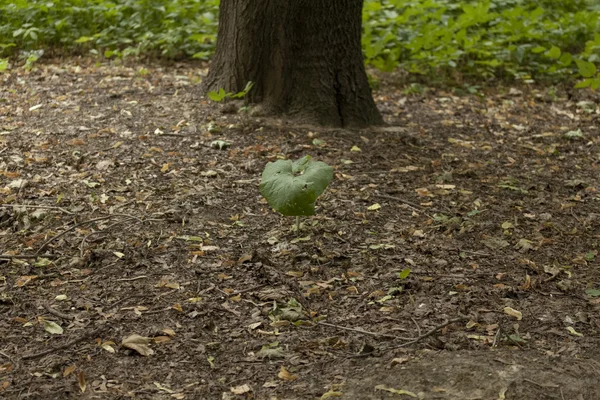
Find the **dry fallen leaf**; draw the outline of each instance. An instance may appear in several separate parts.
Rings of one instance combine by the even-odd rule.
[[[166,392],[172,394],[170,393],[174,393],[174,391],[164,386],[158,382],[153,382],[153,383],[158,389]]]
[[[76,365],[74,364],[65,368],[63,372],[63,377],[66,377],[72,373],[76,370]]]
[[[249,325],[248,326],[249,329],[253,330],[261,326],[262,324],[262,322],[255,322],[257,323],[253,323]]]
[[[428,189],[426,188],[418,188],[414,191],[421,197],[432,197],[432,195]]]
[[[570,334],[575,335],[573,336],[583,337],[584,335],[576,331],[573,327],[570,326],[566,328]]]
[[[13,364],[9,363],[5,363],[5,364],[0,365],[0,373],[4,374],[5,373],[11,372],[14,368]]]
[[[166,334],[172,337],[176,336],[176,334],[174,330],[169,328],[166,328],[161,331]]]
[[[235,394],[244,394],[250,392],[251,390],[250,386],[246,384],[239,386],[230,388],[231,392]]]
[[[335,397],[341,397],[343,396],[343,392],[335,391],[330,390],[322,395],[319,400],[323,400]]]
[[[122,340],[122,346],[136,351],[140,354],[144,356],[149,356],[155,353],[149,346],[151,340],[150,338],[141,336],[136,334],[133,334]]]
[[[251,261],[253,257],[252,254],[243,254],[238,260],[238,264],[242,264],[246,262]]]
[[[515,317],[518,320],[522,320],[522,314],[521,312],[510,307],[505,307],[503,311],[504,311],[505,314]]]
[[[87,384],[86,381],[83,371],[80,371],[77,375],[78,384],[82,393],[86,391]]]
[[[397,389],[388,387],[384,385],[376,385],[375,390],[387,391],[388,392],[400,395],[405,395],[416,398],[418,397],[415,393],[401,389]]]
[[[368,209],[366,210],[373,211],[381,209],[381,205],[378,203],[376,203],[372,205],[366,208]]]
[[[52,334],[59,334],[57,335],[63,334],[63,328],[59,325],[52,321],[44,320],[41,322],[43,322],[44,330]]]
[[[102,348],[110,353],[115,353],[115,349],[111,346],[115,343],[113,342],[105,342],[101,344],[101,346]]]
[[[28,276],[21,276],[16,280],[15,285],[18,287],[23,287],[37,277],[36,275],[32,275]]]
[[[394,358],[391,362],[392,365],[396,365],[403,364],[409,361],[411,359],[408,357],[401,357],[399,358]]]
[[[279,373],[278,372],[278,377],[283,380],[288,381],[294,381],[298,379],[298,376],[296,375],[291,374],[286,368],[282,366]]]

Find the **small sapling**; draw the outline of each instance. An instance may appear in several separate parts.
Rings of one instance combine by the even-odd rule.
[[[296,231],[299,232],[300,224],[300,216],[309,216],[315,213],[315,201],[324,191],[333,178],[333,168],[324,162],[318,161],[313,161],[311,156],[308,155],[294,162],[290,160],[279,160],[275,162],[269,162],[264,169],[260,185],[260,192],[266,199],[271,207],[284,216],[296,216]]]

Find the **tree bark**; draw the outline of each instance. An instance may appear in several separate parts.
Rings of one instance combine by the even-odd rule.
[[[248,95],[250,103],[261,104],[263,108],[277,114],[284,114],[324,125],[359,127],[379,124],[383,122],[372,97],[365,70],[361,46],[362,0],[221,0],[217,48],[204,87],[206,91],[223,89],[235,93],[242,91],[249,81],[256,83]]]

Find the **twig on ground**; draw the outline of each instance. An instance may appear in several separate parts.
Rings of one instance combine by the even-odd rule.
[[[138,200],[133,200],[120,204],[116,205],[114,208],[114,210],[120,209],[125,207],[131,204],[136,202]]]
[[[480,252],[476,251],[472,251],[466,250],[458,249],[459,254],[462,253],[477,255],[482,256],[491,256],[491,254],[487,253]]]
[[[580,219],[575,215],[574,208],[569,209],[571,210],[571,214],[573,217],[574,218],[581,224],[583,224],[581,220],[582,219]]]
[[[59,234],[49,239],[41,245],[37,252],[39,253],[49,244],[63,236],[69,232],[83,225],[116,217],[125,217],[135,219],[141,222],[144,222],[140,218],[133,216],[125,214],[112,214],[105,216],[96,218],[89,220],[83,221],[72,226],[67,229]]]
[[[138,221],[144,222],[135,217],[132,216],[131,218],[126,218],[120,221],[118,221],[109,226],[104,229],[99,231],[95,231],[90,233],[83,238],[81,243],[80,246],[80,257],[83,257],[85,252],[84,247],[84,245],[86,241],[90,236],[107,232],[108,231],[118,225],[127,222],[132,219],[138,219]]]
[[[156,136],[163,137],[173,137],[186,138],[190,138],[194,137],[192,135],[188,135],[173,133],[164,132]],[[202,144],[203,145],[206,147],[212,147],[207,145]]]
[[[102,327],[94,330],[85,334],[62,345],[36,353],[28,355],[23,356],[21,360],[27,360],[36,359],[60,350],[66,349],[75,345],[89,338],[97,335],[103,331],[106,327]]]
[[[520,343],[511,337],[508,333],[503,330],[502,332],[507,340],[514,344],[522,350],[524,350]]]
[[[20,363],[14,358],[2,351],[0,351],[0,354],[9,360],[13,367],[13,373],[18,370],[20,369]]]
[[[146,278],[149,277],[146,275],[141,275],[139,276],[128,278],[117,279],[116,281],[122,281],[120,282],[129,281],[133,281]]]
[[[94,222],[109,219],[113,217],[112,215],[108,216],[105,216],[96,218],[91,220],[83,221],[72,226],[61,233],[56,235],[44,242],[38,250],[38,253],[42,251],[46,246],[54,241],[55,241],[69,232],[83,225]]]
[[[57,258],[61,256],[54,254],[31,254],[23,255],[25,254],[16,255],[4,254],[0,254],[0,259],[23,259],[44,258]]]
[[[231,295],[236,295],[245,293],[260,289],[266,286],[268,286],[268,284],[262,284],[260,285],[254,286],[249,288],[233,292]]]
[[[399,197],[383,194],[377,194],[376,196],[384,199],[397,201],[410,206],[414,208],[419,212],[423,212],[423,207],[413,202],[404,199]],[[429,210],[436,211],[435,209],[431,209]]]
[[[539,383],[527,378],[524,378],[523,381],[530,383],[541,388],[560,388],[560,386],[555,384],[543,384]]]
[[[363,329],[347,327],[329,323],[320,321],[314,322],[319,325],[326,326],[334,328],[341,330],[343,330],[355,332],[362,334],[378,337],[382,337],[391,338],[397,339],[398,337],[394,335],[389,334],[379,333],[363,330]]]
[[[59,311],[54,309],[48,305],[47,304],[43,304],[44,309],[53,315],[66,320],[71,320],[71,321],[75,319],[75,317],[67,314],[65,314]]]
[[[426,212],[431,211],[437,213],[442,212],[438,209],[434,208],[426,208],[417,204],[399,197],[382,194],[376,194],[376,196],[384,199],[396,201],[400,202],[409,206],[415,211],[428,216],[433,219],[433,217]],[[451,212],[450,210],[445,212]]]
[[[562,387],[559,387],[559,389],[561,397],[562,400],[565,400],[564,393],[563,395]]]
[[[169,308],[165,308],[153,310],[151,310],[143,312],[142,313],[143,316],[146,315],[158,314],[164,312],[170,311],[172,309],[170,306]]]
[[[131,296],[126,296],[118,300],[117,300],[112,304],[108,306],[104,312],[109,312],[107,311],[111,310],[120,304],[127,300],[132,299],[143,297],[146,297],[143,295],[135,295]]]
[[[72,212],[65,209],[61,207],[53,206],[38,205],[20,204],[0,204],[0,208],[22,207],[28,208],[49,209],[53,210],[57,210],[70,215],[76,214]]]
[[[418,342],[434,334],[438,331],[449,325],[454,323],[463,321],[468,320],[468,317],[465,316],[457,318],[451,319],[444,323],[436,326],[429,331],[408,342],[402,344],[389,347],[381,350],[386,351],[409,346]]]
[[[501,334],[502,330],[503,329],[499,326],[495,336],[494,335],[494,340],[492,344],[492,348],[496,347],[498,342],[498,340]]]
[[[415,325],[417,329],[418,335],[421,336],[422,334],[421,328],[420,327],[417,321],[411,316],[411,319]]]
[[[6,352],[0,351],[0,355],[4,356],[7,359],[12,363],[15,364],[15,362],[13,358],[5,353]]]
[[[36,279],[39,280],[54,278],[59,276],[61,274],[57,273],[49,273],[47,274],[41,274],[36,276]]]

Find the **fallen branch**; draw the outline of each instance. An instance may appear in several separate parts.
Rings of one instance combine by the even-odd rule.
[[[126,282],[127,281],[133,281],[146,278],[149,277],[146,275],[139,275],[141,276],[136,276],[131,278],[127,278],[117,279],[116,281]]]
[[[324,326],[331,327],[336,329],[350,331],[362,334],[378,337],[383,337],[395,339],[403,339],[394,335],[374,332],[368,331],[358,328],[347,327],[320,321],[317,321],[316,324]]]
[[[0,259],[23,259],[44,258],[58,258],[59,256],[60,255],[52,254],[30,254],[22,255],[24,254],[16,255],[4,254],[0,254]]]
[[[523,381],[526,382],[530,383],[538,387],[543,388],[560,388],[560,386],[552,383],[544,384],[539,383],[527,378],[524,378]]]
[[[388,195],[384,194],[376,194],[376,196],[384,199],[397,201],[405,204],[410,206],[415,209],[419,212],[423,212],[424,210],[422,206],[410,201],[406,200],[402,198]],[[433,211],[438,212],[434,209],[432,208],[429,210]]]
[[[402,344],[389,347],[381,350],[387,351],[395,349],[409,346],[418,342],[434,334],[438,331],[442,329],[447,326],[457,322],[461,322],[469,319],[468,317],[465,316],[453,319],[452,319],[442,324],[436,326],[429,331],[408,342]]]
[[[57,351],[63,350],[73,346],[89,338],[97,335],[103,331],[106,327],[102,327],[85,334],[62,345],[36,353],[28,355],[23,356],[21,360],[29,360],[39,358]]]
[[[254,291],[264,287],[269,285],[267,284],[261,284],[249,288],[233,292],[231,295],[236,295]]]
[[[49,209],[54,210],[58,210],[62,212],[70,215],[74,215],[75,213],[69,211],[61,207],[51,206],[40,205],[18,204],[0,204],[0,208],[22,207],[28,208]]]
[[[130,296],[126,296],[121,298],[122,299],[117,300],[108,306],[104,312],[107,312],[111,310],[127,300],[132,299],[138,298],[145,297],[144,295],[134,295]]]
[[[100,231],[95,231],[90,233],[83,238],[81,243],[80,246],[80,257],[83,257],[85,252],[84,250],[84,246],[86,241],[90,236],[106,232],[118,225],[127,222],[132,219],[137,219],[139,220],[137,221],[144,222],[135,217],[131,216],[130,218],[126,218],[120,221],[118,221]]]
[[[69,232],[83,225],[103,220],[109,219],[115,217],[125,217],[135,219],[141,222],[144,222],[140,218],[133,216],[125,214],[114,214],[110,215],[96,218],[78,223],[74,225],[57,235],[49,239],[41,245],[37,252],[39,253],[49,244],[63,236]]]
[[[70,315],[65,314],[59,311],[54,309],[48,305],[47,304],[43,304],[44,309],[51,314],[60,318],[71,321],[75,319],[75,317]]]

